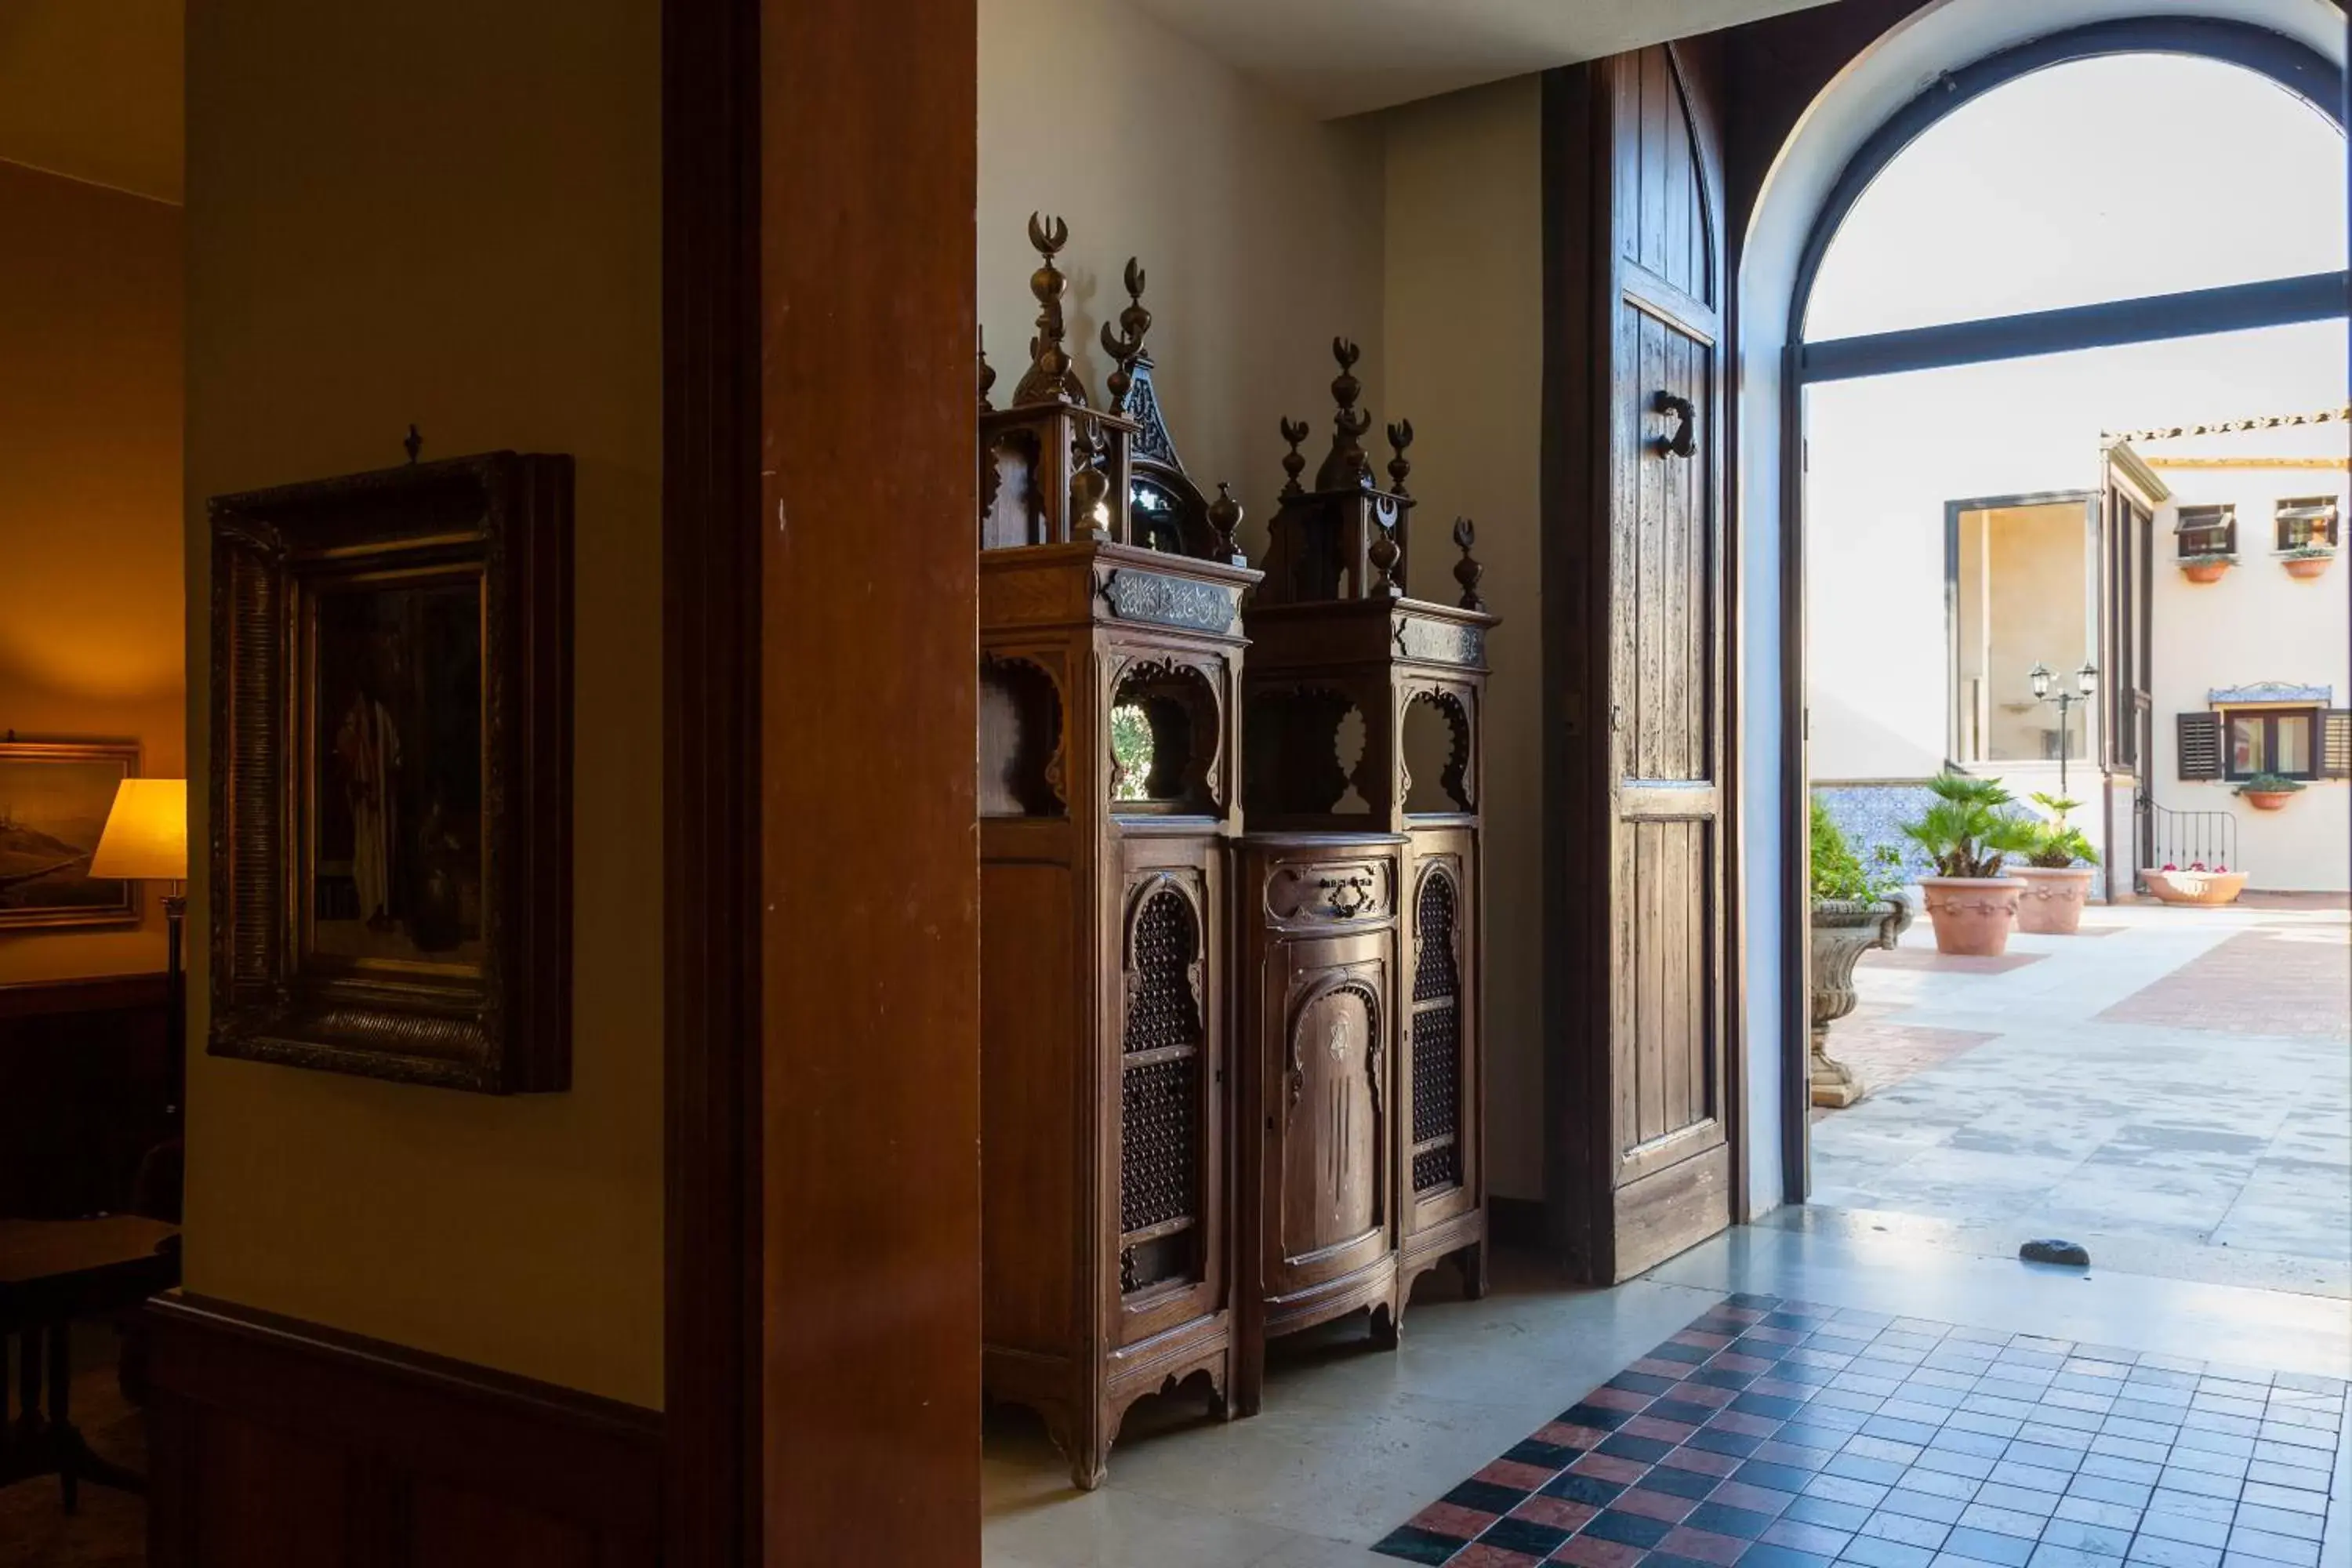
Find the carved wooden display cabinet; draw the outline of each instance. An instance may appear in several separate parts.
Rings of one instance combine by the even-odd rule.
[[[1231,544],[1240,508],[1204,500],[1179,463],[1152,395],[1140,269],[1129,264],[1130,304],[1103,339],[1115,370],[1106,409],[1090,408],[1063,348],[1061,226],[1031,224],[1045,262],[1031,281],[1041,308],[1033,363],[1010,408],[988,405],[992,373],[982,363],[981,669],[984,1381],[989,1394],[1038,1408],[1084,1489],[1098,1485],[1122,1416],[1136,1399],[1202,1373],[1219,1415],[1232,1392],[1230,857],[1241,823],[1237,717],[1242,673],[1241,595],[1257,580]]]
[[[1242,1037],[1249,1053],[1239,1180],[1242,1348],[1235,1400],[1244,1415],[1256,1408],[1265,1339],[1370,1306],[1375,1337],[1392,1342],[1414,1279],[1451,1257],[1472,1296],[1486,1290],[1486,1182],[1482,1145],[1481,731],[1487,631],[1470,523],[1454,523],[1456,604],[1408,597],[1411,425],[1391,425],[1390,487],[1379,488],[1360,441],[1370,420],[1359,407],[1354,345],[1339,342],[1334,443],[1310,489],[1300,482],[1307,426],[1285,421],[1286,480],[1261,585],[1244,617],[1252,648],[1245,689],[1245,797],[1254,835],[1244,841],[1244,920],[1249,923]]]

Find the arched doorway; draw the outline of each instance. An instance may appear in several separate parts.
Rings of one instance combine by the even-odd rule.
[[[1748,228],[1742,263],[1740,486],[1743,782],[1756,807],[1742,861],[1751,910],[1744,977],[1751,999],[1780,998],[1778,1028],[1750,1023],[1749,1168],[1760,1213],[1776,1158],[1782,1197],[1794,1202],[1806,1193],[1806,823],[1805,387],[1832,381],[2341,316],[2346,295],[2340,269],[2297,277],[2195,279],[2196,287],[2157,286],[2165,298],[2031,300],[2000,314],[1956,310],[1936,320],[1865,321],[1833,339],[1803,331],[1833,242],[1864,193],[1935,125],[2011,82],[2081,62],[2156,54],[2213,61],[2268,78],[2341,124],[2342,16],[2318,0],[2257,0],[2199,6],[2201,15],[2131,16],[2097,2],[2021,9],[1982,0],[1948,0],[1922,9],[1853,62],[1813,104],[1775,162]]]

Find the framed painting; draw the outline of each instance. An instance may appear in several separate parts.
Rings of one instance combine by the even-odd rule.
[[[211,503],[213,573],[212,1054],[500,1094],[569,1088],[572,459],[497,452],[215,499]]]
[[[121,781],[139,773],[137,744],[11,742],[0,742],[0,932],[27,929],[134,924],[142,918],[137,882],[90,878],[89,870]]]

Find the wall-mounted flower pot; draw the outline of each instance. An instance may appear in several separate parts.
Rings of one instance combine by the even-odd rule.
[[[2164,903],[2214,907],[2233,903],[2245,886],[2246,874],[2239,872],[2169,871],[2148,869],[2141,874],[2150,892]]]
[[[2233,563],[2228,561],[2208,561],[2184,563],[2179,567],[2185,578],[2191,584],[2209,584],[2220,581]]]
[[[2284,791],[2252,791],[2242,793],[2241,797],[2256,809],[2263,811],[2279,811],[2293,800],[2297,792]]]
[[[1923,896],[1941,953],[1961,956],[1999,956],[2003,953],[2025,884],[2009,878],[1974,879],[1929,877],[1921,879]]]
[[[2333,560],[2333,555],[2291,557],[2284,561],[2285,569],[2290,576],[2302,580],[2316,579],[2325,574]]]
[[[2088,867],[2050,868],[2021,867],[2011,868],[2008,874],[2024,884],[2017,907],[2017,930],[2034,934],[2074,934],[2078,931],[2094,873]]]

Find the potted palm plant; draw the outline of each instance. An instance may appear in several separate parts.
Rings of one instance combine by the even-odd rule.
[[[1929,783],[1935,799],[1918,820],[1904,825],[1904,833],[1927,852],[1938,874],[1920,879],[1924,900],[1935,931],[1939,952],[1952,955],[1997,956],[2004,952],[2024,884],[2002,874],[2007,856],[2029,851],[2033,842],[2033,823],[2011,810],[2015,799],[1998,782],[1948,770]]]
[[[2082,803],[2038,793],[2032,799],[2052,814],[2049,819],[2030,825],[2033,842],[2023,853],[2025,863],[2009,873],[2025,884],[2018,904],[2017,929],[2038,934],[2074,934],[2079,927],[2098,856],[2085,836],[2068,822],[2068,814]]]
[[[2249,778],[2238,786],[2234,793],[2256,809],[2266,811],[2279,811],[2305,787],[2300,781],[2273,773],[2264,772]]]
[[[1892,948],[1912,918],[1908,903],[1898,892],[1902,880],[1899,858],[1890,847],[1879,846],[1866,863],[1854,850],[1818,796],[1811,805],[1811,923],[1809,983],[1811,996],[1810,1096],[1812,1105],[1845,1109],[1863,1099],[1867,1088],[1851,1067],[1828,1056],[1825,1044],[1831,1025],[1852,1012],[1858,1001],[1852,979],[1860,955],[1871,948]]]

